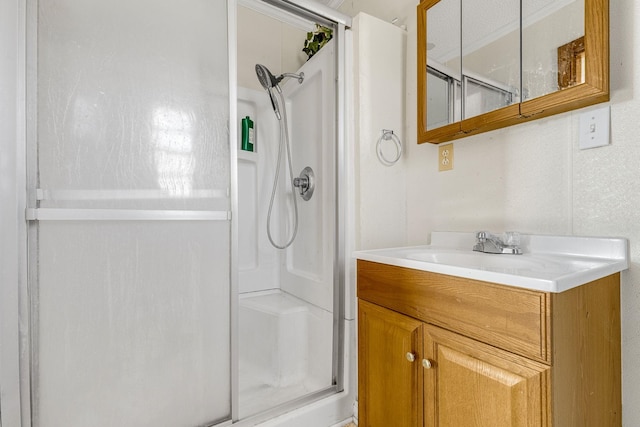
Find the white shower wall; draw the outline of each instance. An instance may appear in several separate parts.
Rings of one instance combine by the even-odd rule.
[[[292,78],[282,83],[285,99],[294,177],[305,167],[311,166],[315,174],[315,190],[312,198],[307,202],[291,190],[291,178],[283,147],[278,186],[271,219],[273,239],[281,245],[291,237],[294,213],[293,196],[297,199],[299,224],[296,238],[291,246],[284,250],[273,247],[267,238],[267,215],[275,175],[280,139],[280,128],[266,91],[238,88],[238,119],[250,117],[254,124],[254,152],[243,151],[238,140],[238,203],[239,329],[239,416],[244,418],[296,398],[331,387],[332,380],[334,316],[333,311],[336,197],[335,178],[336,145],[335,114],[335,79],[334,46],[331,42],[298,70],[286,70],[305,74],[303,84]]]
[[[256,139],[254,152],[238,150],[239,226],[239,293],[281,289],[329,312],[333,312],[335,217],[335,71],[333,42],[326,46],[298,71],[306,74],[302,85],[292,78],[282,86],[286,101],[294,177],[306,166],[311,166],[315,174],[315,193],[309,201],[305,201],[296,193],[299,215],[298,234],[292,246],[284,250],[275,249],[269,242],[266,233],[267,215],[277,161],[280,130],[267,93],[244,88],[238,90],[238,118],[251,117],[254,122]],[[273,208],[272,233],[277,243],[284,243],[292,232],[293,205],[289,173],[283,155],[278,192]]]
[[[280,253],[269,242],[266,235],[266,218],[276,165],[278,129],[278,125],[267,94],[264,90],[260,91],[239,87],[238,92],[238,135],[242,136],[240,120],[248,116],[254,123],[254,152],[245,151],[240,149],[241,144],[238,140],[238,238],[239,293],[244,293],[279,288],[280,274]],[[279,236],[280,210],[276,208],[272,219],[274,234]]]
[[[298,195],[299,223],[298,236],[285,254],[282,282],[282,289],[329,312],[333,312],[334,273],[336,230],[336,199],[338,190],[336,186],[336,121],[335,46],[333,40],[325,46],[298,71],[306,75],[302,85],[291,79],[283,88],[289,113],[289,126],[291,138],[294,173],[296,177],[304,167],[311,167],[315,175],[315,190],[310,201],[303,201]]]

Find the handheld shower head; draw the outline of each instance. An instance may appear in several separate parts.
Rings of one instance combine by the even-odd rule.
[[[263,65],[259,64],[256,64],[255,68],[258,80],[269,95],[273,109],[278,120],[282,118],[279,110],[278,103],[272,91],[275,86],[280,92],[280,88],[278,85],[278,81],[274,75]]]
[[[271,88],[276,87],[279,82],[273,74],[265,66],[260,64],[256,64],[255,69],[258,79],[261,84],[265,90],[269,90]]]
[[[274,87],[280,90],[279,83],[285,78],[293,78],[297,79],[300,84],[304,82],[304,73],[297,74],[293,73],[284,73],[277,77],[270,72],[267,67],[261,64],[256,64],[255,68],[258,79],[263,87],[267,90]]]
[[[275,113],[278,120],[281,119],[278,103],[272,91],[274,87],[279,93],[283,93],[278,83],[286,77],[296,78],[301,85],[304,79],[304,73],[297,74],[289,73],[284,73],[277,77],[274,76],[268,69],[268,68],[261,64],[256,64],[255,67],[256,74],[259,81],[263,87],[268,93]]]

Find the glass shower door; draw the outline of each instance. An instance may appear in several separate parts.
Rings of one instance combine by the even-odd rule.
[[[29,86],[29,100],[36,106],[30,125],[30,233],[31,361],[33,426],[41,427],[152,427],[201,426],[230,418],[230,237],[229,68],[227,56],[227,2],[203,0],[111,0],[49,0],[29,3],[31,23],[29,60],[34,73]]]

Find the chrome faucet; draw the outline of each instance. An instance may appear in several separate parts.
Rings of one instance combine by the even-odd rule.
[[[508,238],[507,236],[508,243],[503,242],[500,238],[486,231],[481,231],[476,234],[477,241],[473,248],[474,251],[495,254],[522,254],[522,251],[519,246],[519,235],[516,233],[508,233]]]

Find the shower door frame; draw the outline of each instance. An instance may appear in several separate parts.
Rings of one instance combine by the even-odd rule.
[[[24,304],[26,300],[26,284],[27,234],[24,216],[26,204],[26,126],[26,21],[25,0],[0,0],[0,5],[3,12],[0,16],[0,49],[3,53],[0,64],[0,113],[4,119],[0,122],[0,180],[2,184],[0,194],[0,251],[0,390],[0,426],[22,426],[29,414],[21,403],[28,399],[28,391],[22,390],[23,379],[28,382],[28,372],[21,360],[21,344],[25,338],[20,326],[24,321]]]
[[[351,26],[351,19],[326,6],[306,0],[258,0],[289,13],[334,26],[334,38],[336,42],[335,67],[336,82],[335,111],[336,118],[334,155],[335,171],[335,210],[333,214],[335,218],[333,276],[333,315],[332,386],[280,405],[255,415],[242,419],[238,419],[239,409],[239,315],[238,298],[239,292],[238,269],[238,221],[234,220],[238,217],[237,134],[236,126],[229,126],[235,135],[231,136],[232,149],[231,154],[232,167],[231,188],[232,216],[231,291],[233,296],[231,306],[231,354],[232,377],[231,386],[232,420],[235,427],[252,426],[258,423],[343,391],[345,382],[345,337],[346,261],[347,231],[345,226],[347,221],[348,198],[346,190],[348,181],[347,166],[345,160],[347,131],[346,126],[347,105],[346,74],[346,29]],[[231,123],[237,123],[237,6],[240,0],[227,0],[234,5],[229,7],[228,38],[229,44]]]

